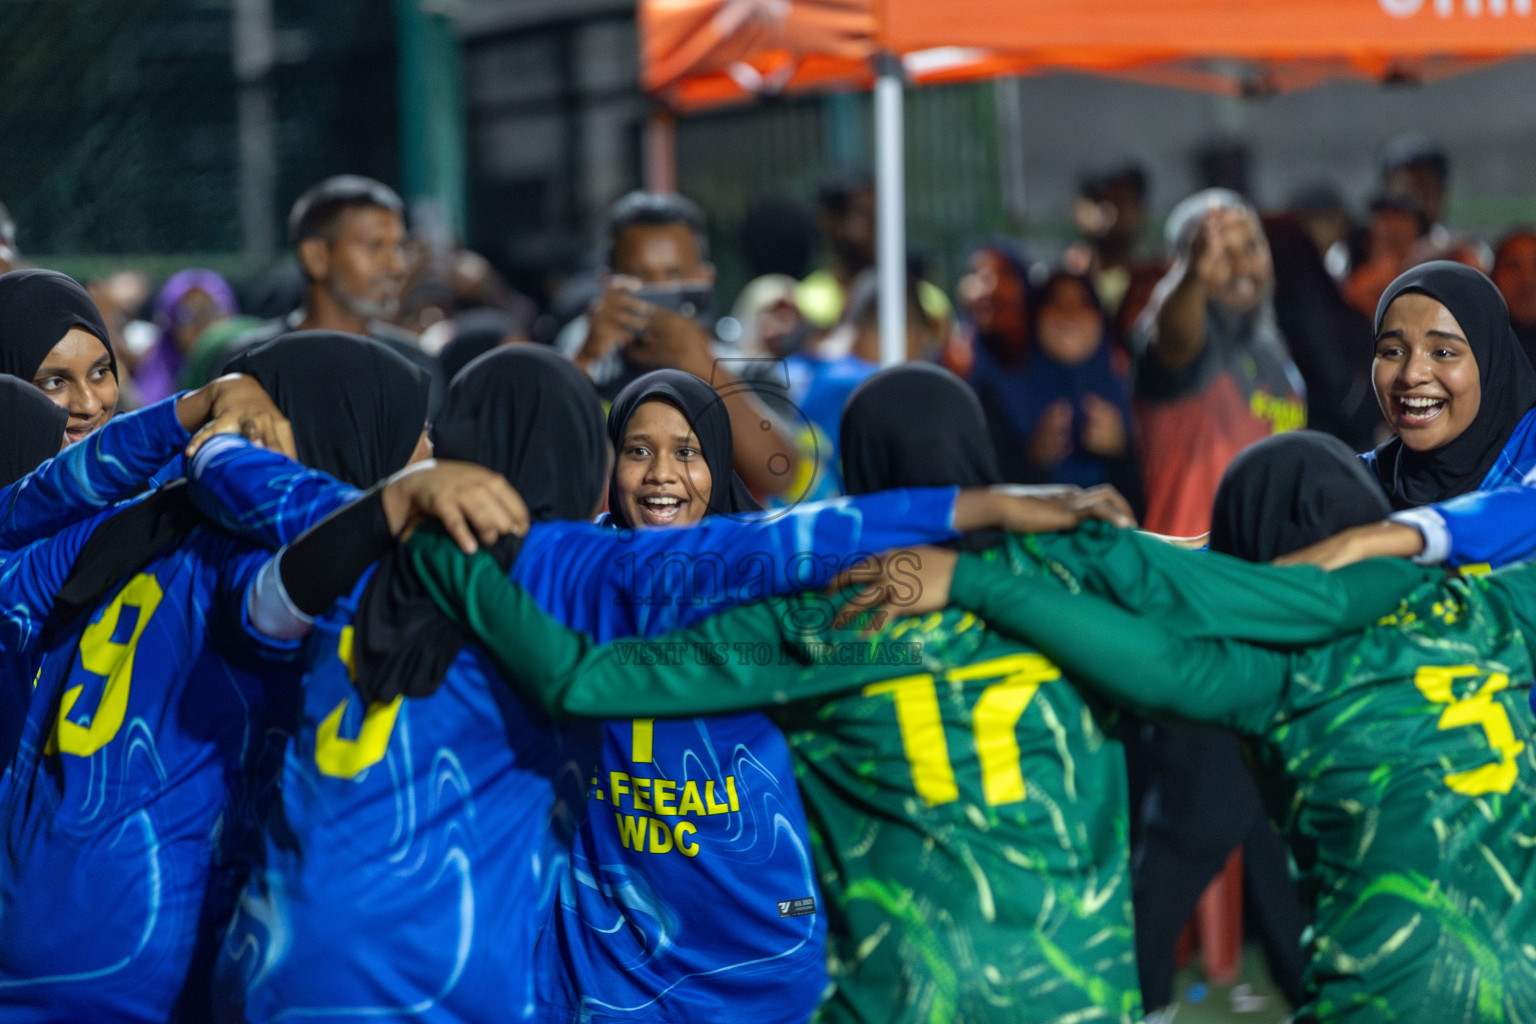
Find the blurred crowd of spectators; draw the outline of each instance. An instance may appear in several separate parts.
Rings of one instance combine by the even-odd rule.
[[[1083,175],[1071,213],[1078,236],[1054,263],[1038,261],[1014,239],[980,240],[957,282],[934,281],[920,256],[908,258],[907,358],[939,362],[971,382],[986,407],[1000,464],[1009,480],[1025,483],[1113,484],[1130,498],[1150,528],[1179,535],[1203,533],[1216,481],[1235,452],[1269,433],[1311,424],[1364,451],[1386,432],[1370,384],[1370,321],[1383,288],[1404,269],[1435,259],[1461,260],[1490,274],[1507,300],[1516,333],[1536,359],[1536,229],[1512,228],[1492,247],[1445,224],[1449,163],[1443,150],[1422,137],[1402,137],[1384,148],[1378,192],[1359,218],[1325,182],[1298,191],[1283,209],[1262,213],[1237,192],[1209,188],[1176,204],[1159,237],[1150,224],[1151,181],[1135,163]],[[716,294],[706,214],[683,196],[636,192],[611,209],[600,267],[569,278],[541,304],[511,288],[483,256],[411,237],[400,198],[382,183],[348,174],[323,181],[296,200],[289,220],[290,257],[257,278],[233,283],[208,269],[186,268],[160,283],[128,270],[88,282],[112,332],[128,408],[207,381],[241,348],[290,329],[321,328],[371,335],[432,372],[438,388],[472,357],[503,343],[550,343],[584,370],[607,400],[645,370],[666,366],[688,370],[712,382],[733,415],[739,472],[759,495],[787,502],[836,494],[840,487],[834,439],[845,398],[878,368],[874,181],[861,171],[840,171],[824,181],[813,211],[783,199],[764,199],[747,214],[738,239],[751,279],[734,297]],[[15,224],[0,206],[0,271],[23,265]]]

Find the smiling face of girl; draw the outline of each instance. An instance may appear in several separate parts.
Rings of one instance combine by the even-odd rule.
[[[643,402],[626,423],[614,470],[613,485],[626,519],[634,526],[683,526],[696,524],[707,514],[713,480],[697,438],[686,417],[672,404],[660,400]]]
[[[32,383],[53,401],[68,411],[69,418],[65,434],[65,443],[75,443],[104,425],[113,414],[118,400],[118,381],[111,368],[110,354],[100,340],[88,332],[77,328],[69,331],[50,351],[33,376]]]
[[[1478,364],[1462,327],[1444,304],[1419,292],[1407,292],[1393,301],[1383,317],[1373,363],[1373,382],[1378,401],[1390,426],[1410,450],[1427,451],[1444,446],[1462,434],[1477,416],[1481,402],[1481,388]]]

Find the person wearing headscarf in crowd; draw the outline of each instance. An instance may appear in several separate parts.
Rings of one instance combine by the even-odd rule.
[[[959,301],[970,322],[973,333],[973,372],[989,378],[993,373],[1015,369],[1023,365],[1031,352],[1032,290],[1027,255],[1014,243],[997,238],[975,249],[969,255],[967,272],[957,287]]]
[[[244,605],[244,592],[270,553],[401,465],[418,449],[428,400],[426,376],[370,340],[320,332],[290,336],[245,356],[242,368],[268,388],[292,421],[296,448],[314,467],[307,470],[242,438],[214,437],[192,457],[193,476],[242,452],[256,452],[266,500],[246,507],[247,531],[266,539],[266,547],[202,528],[184,482],[164,486],[137,502],[111,509],[40,542],[69,569],[54,594],[20,744],[1,791],[6,837],[0,857],[0,1005],[7,1020],[112,1019],[122,1020],[209,1019],[208,978],[217,941],[244,875],[260,851],[254,842],[283,738],[291,730],[298,677],[295,666],[261,659],[260,623]]]
[[[1394,511],[1380,522],[1343,531],[1294,555],[1291,559],[1333,567],[1376,556],[1412,557],[1421,564],[1502,565],[1536,556],[1536,490],[1526,482],[1536,465],[1536,374],[1511,326],[1508,309],[1496,285],[1481,272],[1457,263],[1438,261],[1405,271],[1383,294],[1376,313],[1373,379],[1377,400],[1394,436],[1364,456]]]
[[[1013,467],[1010,482],[1069,484],[1088,487],[1110,482],[1138,509],[1142,504],[1127,383],[1112,363],[1107,323],[1088,277],[1060,271],[1047,280],[1034,296],[1031,351],[1023,364],[992,379],[991,392],[1001,407],[1003,432],[994,436],[1000,462]]]
[[[0,201],[0,273],[6,273],[18,268],[21,258],[17,245],[17,232],[15,220],[4,203]]]
[[[177,389],[178,380],[204,331],[239,312],[234,292],[223,278],[212,271],[194,268],[175,273],[161,289],[154,302],[154,323],[159,332],[158,340],[135,368],[134,377],[142,401],[148,403],[160,400]]]
[[[118,400],[118,369],[108,332],[99,310],[85,289],[68,276],[49,270],[28,269],[0,275],[0,372],[29,381],[70,413],[65,435],[72,444],[105,424],[115,412]]]
[[[1030,355],[1034,308],[1027,256],[1017,246],[1005,240],[995,240],[973,250],[968,259],[968,272],[957,284],[957,296],[971,335],[967,366],[950,368],[967,380],[981,399],[992,437],[997,444],[997,460],[1005,481],[1020,482],[1031,477],[1030,469],[1022,456],[1022,446],[1007,443],[1014,436],[1006,401],[1000,393],[1005,383],[1019,372]]]
[[[1399,559],[1380,559],[1292,583],[1371,583],[1375,598],[1348,606],[1332,641],[1253,646],[1234,639],[1244,615],[1228,607],[1203,639],[1142,613],[1137,602],[1061,590],[1044,571],[1030,587],[986,588],[962,555],[949,594],[997,628],[1033,644],[1081,686],[1151,717],[1198,722],[1233,730],[1253,744],[1253,772],[1297,866],[1311,910],[1299,1021],[1393,1020],[1405,1024],[1487,1024],[1526,1019],[1536,1012],[1536,965],[1523,948],[1536,922],[1527,893],[1536,885],[1536,855],[1528,838],[1536,824],[1536,752],[1522,740],[1536,728],[1530,705],[1531,642],[1536,639],[1536,571],[1525,564],[1467,580]],[[1289,435],[1258,444],[1231,466],[1213,522],[1212,545],[1265,560],[1345,524],[1380,515],[1383,493],[1369,470],[1341,443]],[[1232,560],[1215,552],[1187,557],[1185,585],[1204,588],[1204,575]],[[1250,564],[1250,573],[1286,573],[1287,569]],[[1249,580],[1263,590],[1269,575]]]
[[[1511,231],[1499,241],[1494,251],[1494,260],[1491,276],[1509,308],[1511,325],[1528,359],[1536,366],[1536,228],[1522,227]]]
[[[1169,215],[1166,226],[1167,246],[1178,255],[1137,329],[1132,376],[1140,453],[1147,498],[1146,527],[1161,533],[1192,537],[1207,532],[1213,495],[1224,468],[1241,449],[1267,435],[1305,426],[1304,387],[1276,326],[1271,300],[1273,278],[1270,255],[1256,212],[1240,195],[1224,189],[1208,189],[1183,200]]]
[[[793,354],[805,344],[812,330],[803,319],[795,302],[796,278],[781,273],[764,275],[753,279],[740,292],[732,306],[729,319],[735,323],[737,332],[734,343],[743,357],[779,359]]]
[[[281,574],[296,608],[308,616],[321,615],[312,692],[306,688],[305,722],[285,768],[295,804],[284,806],[290,822],[272,842],[303,842],[304,859],[274,859],[268,886],[247,893],[248,913],[236,918],[220,972],[222,991],[249,1020],[265,1020],[289,1007],[375,1006],[384,976],[400,983],[389,990],[466,1006],[492,997],[505,1007],[506,964],[532,955],[531,940],[496,951],[493,984],[488,989],[437,956],[421,957],[420,941],[435,951],[456,946],[440,935],[429,940],[399,925],[410,913],[359,924],[320,905],[322,887],[294,873],[314,870],[339,887],[331,895],[354,908],[346,893],[389,868],[370,846],[366,871],[353,860],[355,836],[378,807],[386,844],[393,828],[394,791],[385,777],[362,779],[362,770],[386,757],[402,765],[431,703],[413,700],[436,692],[463,641],[436,616],[419,614],[427,593],[390,563],[391,530],[374,531],[357,558],[355,538],[369,536],[367,508],[361,526],[319,531],[280,562],[300,572],[331,564],[328,588]],[[474,565],[505,583],[509,570],[556,621],[590,631],[605,640],[675,628],[753,593],[781,591],[828,581],[837,561],[855,551],[919,538],[946,539],[959,527],[1004,524],[1022,499],[938,489],[877,496],[843,505],[797,509],[776,519],[747,522],[718,515],[687,531],[615,530],[577,521],[578,510],[603,492],[608,444],[600,437],[594,453],[583,417],[602,423],[595,398],[577,370],[545,348],[522,346],[488,352],[456,376],[433,432],[439,451],[508,472],[527,493],[535,523],[521,544],[495,547]],[[564,894],[558,944],[551,930],[538,976],[550,983],[537,998],[569,1002],[578,992],[622,998],[638,989],[652,993],[669,1020],[719,1020],[722,1005],[754,991],[761,1005],[787,1005],[770,1019],[803,1020],[821,985],[805,985],[805,1000],[783,1000],[784,973],[764,977],[734,954],[750,936],[735,936],[719,948],[685,946],[678,919],[654,901],[636,908],[546,862]],[[729,758],[714,768],[726,777],[677,788],[678,818],[639,815],[627,796],[636,777],[650,785],[653,772],[639,763],[618,796],[630,830],[619,833],[618,848],[643,842],[658,856],[648,869],[691,878],[708,855],[719,864],[731,851],[710,840],[712,818],[730,816],[748,830],[764,828],[763,809],[749,804],[757,768]],[[708,495],[672,487],[681,509],[669,515],[696,518],[715,502],[725,511],[750,508],[750,496],[731,477],[728,443],[721,447],[717,400],[703,382],[667,372],[640,385],[619,405],[618,422],[634,423],[650,387],[659,383],[696,413],[719,465]],[[799,961],[803,975],[824,976],[820,945],[804,937],[821,927],[818,911],[778,918],[770,890],[753,888],[729,897],[749,909],[736,923],[738,932],[767,915],[770,934],[800,933],[784,961]],[[523,776],[523,802],[506,805],[521,844],[546,827],[548,782],[535,786]],[[638,941],[631,929],[651,933],[662,927],[669,941],[645,965],[626,958]],[[646,521],[642,507],[666,505],[647,492],[609,506],[622,522]],[[370,904],[420,903],[422,886],[415,880],[386,901],[371,887]],[[655,736],[652,758],[669,763],[682,753],[665,748],[666,730],[630,727],[641,736]],[[774,841],[771,827],[761,841],[735,869],[750,874]],[[385,559],[361,604],[354,582],[381,555]],[[409,949],[411,956],[352,957],[366,934],[369,948]],[[284,944],[294,934],[313,934],[320,944],[301,958]],[[465,823],[463,798],[441,803],[441,822]],[[321,949],[348,957],[329,972],[313,970]],[[649,900],[692,900],[676,885],[655,891]],[[425,914],[457,941],[459,918]],[[803,899],[814,900],[814,883],[807,871],[793,880]],[[587,806],[608,826],[609,807],[577,799],[563,806]],[[566,781],[584,786],[591,761],[579,762]],[[797,567],[793,555],[806,549],[830,558]],[[507,856],[495,870],[526,871],[527,859]],[[223,503],[236,509],[255,499],[224,491]],[[720,969],[689,979],[701,957]],[[476,821],[493,830],[488,806],[478,802]],[[675,559],[698,570],[679,576],[667,568]],[[363,701],[336,702],[354,685]],[[493,741],[505,749],[506,731],[492,728]],[[714,925],[689,914],[689,930]],[[616,916],[631,928],[604,933]],[[291,927],[296,918],[313,919],[313,927]],[[344,814],[338,807],[356,798],[359,805]],[[298,901],[297,893],[312,894],[313,907]],[[197,486],[216,486],[204,472]],[[586,488],[575,496],[554,488]],[[414,545],[434,536],[418,532]],[[774,806],[768,820],[788,810]]]

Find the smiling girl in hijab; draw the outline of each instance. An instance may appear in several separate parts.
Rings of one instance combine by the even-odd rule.
[[[1291,559],[1334,567],[1372,556],[1411,556],[1421,564],[1500,565],[1536,556],[1536,490],[1527,483],[1536,467],[1536,375],[1510,325],[1507,307],[1494,283],[1478,271],[1458,263],[1436,261],[1408,270],[1390,285],[1377,306],[1373,376],[1377,399],[1395,436],[1365,457],[1395,511],[1386,521],[1349,530],[1298,553]]]
[[[6,1019],[205,1020],[214,937],[227,921],[233,895],[259,849],[252,842],[296,697],[297,671],[256,656],[265,647],[243,605],[246,587],[269,557],[268,551],[218,531],[201,529],[174,487],[78,524],[43,542],[53,560],[74,565],[59,591],[20,746],[0,794],[6,837],[0,859],[0,1003]],[[251,533],[274,545],[292,538],[406,459],[418,443],[426,407],[425,375],[366,339],[317,333],[251,353],[246,368],[269,382],[292,421],[299,448],[316,461],[309,471],[240,438],[216,438],[193,457],[194,475],[214,464],[227,474],[261,475],[245,489],[269,497],[244,515]],[[312,376],[325,368],[325,402],[285,382]],[[357,432],[352,449],[327,444],[339,429]],[[176,518],[164,534],[144,510],[157,509]]]
[[[703,380],[683,371],[667,369],[650,372],[630,384],[615,399],[607,420],[608,437],[616,456],[608,493],[608,505],[613,524],[623,528],[695,524],[708,514],[742,515],[762,509],[732,468],[732,430],[721,396]],[[662,448],[675,446],[682,455],[674,460],[682,480],[672,479],[673,487],[653,478],[658,468],[654,456]],[[638,435],[630,428],[638,413],[652,434]],[[670,436],[661,435],[661,429],[671,430]]]
[[[562,1009],[576,1014],[591,1003],[654,1007],[668,1022],[724,1020],[750,1006],[752,1020],[803,1020],[810,1014],[825,983],[824,946],[826,914],[818,911],[806,826],[784,737],[768,718],[756,712],[704,718],[604,722],[595,780],[628,780],[594,791],[576,840],[573,862],[576,884],[561,909],[569,915],[570,987],[554,994]],[[720,396],[705,381],[680,370],[657,370],[636,379],[617,396],[608,415],[608,432],[616,457],[607,495],[611,522],[622,529],[692,526],[716,514],[738,519],[761,509],[733,470],[731,422]],[[675,789],[682,816],[693,810],[703,817],[670,819],[640,813],[669,803],[666,786]],[[698,574],[715,567],[685,564],[674,599],[688,602]],[[786,915],[782,900],[805,901],[806,914]],[[645,893],[639,907],[615,899],[613,893]],[[687,980],[703,972],[715,979],[708,986]],[[776,965],[767,975],[750,967],[767,961]],[[649,562],[641,571],[669,573]],[[716,797],[700,805],[699,793]]]
[[[51,270],[28,269],[0,275],[0,371],[31,382],[69,413],[67,440],[75,443],[104,424],[114,413],[118,399],[118,372],[107,329],[98,309],[84,288],[67,276]]]

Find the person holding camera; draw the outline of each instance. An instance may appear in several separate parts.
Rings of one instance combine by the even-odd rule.
[[[610,211],[608,269],[603,288],[584,319],[567,330],[556,346],[592,379],[606,403],[637,377],[650,370],[668,368],[684,370],[711,384],[720,394],[733,424],[735,469],[759,499],[785,493],[796,479],[797,448],[783,427],[736,375],[717,363],[712,333],[706,324],[716,271],[708,261],[708,243],[703,216],[696,204],[679,195],[635,191],[619,199]]]

